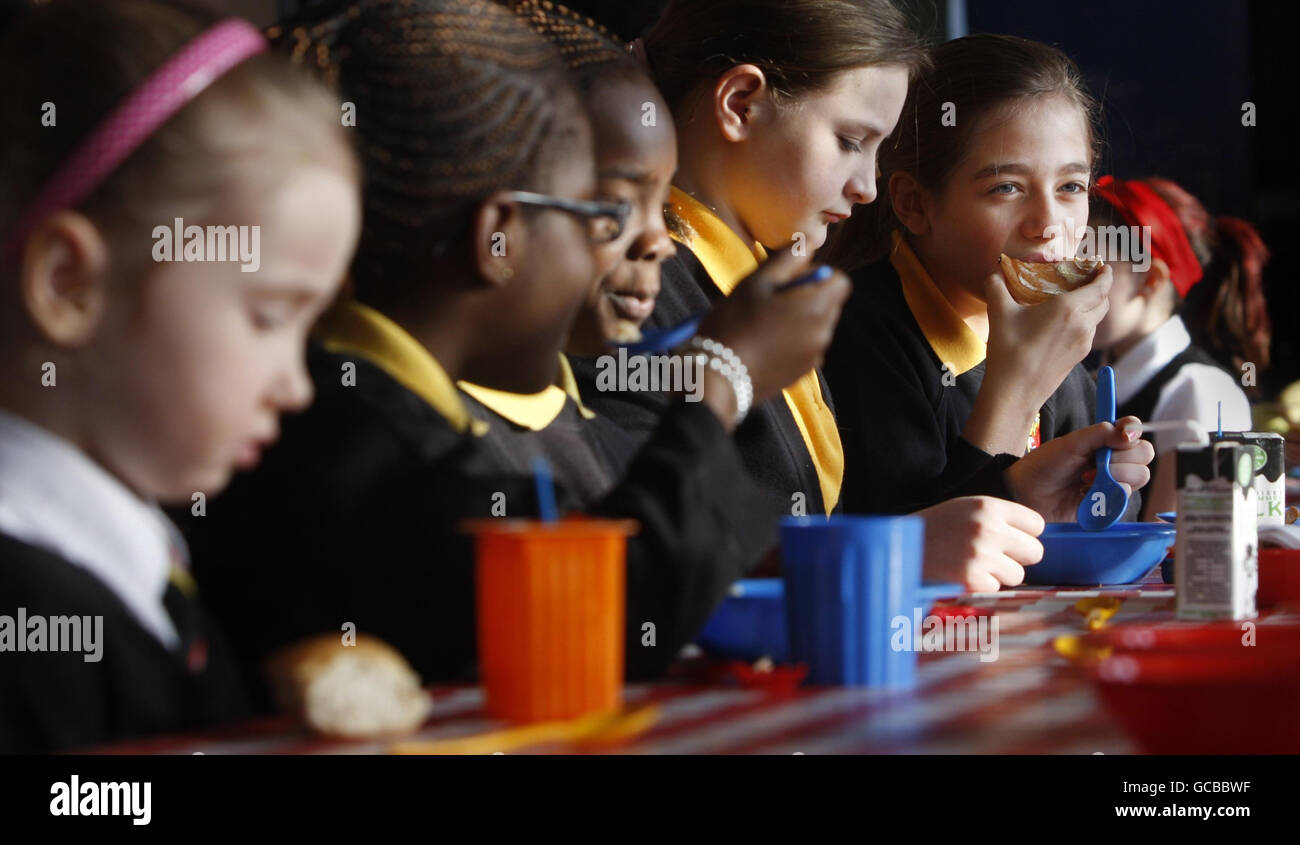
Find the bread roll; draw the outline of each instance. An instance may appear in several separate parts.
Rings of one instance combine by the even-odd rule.
[[[265,665],[266,674],[277,703],[283,710],[301,715],[312,729],[327,736],[352,739],[393,736],[411,732],[422,724],[432,709],[432,699],[421,687],[419,678],[399,652],[378,638],[358,633],[354,645],[344,645],[338,632],[307,639],[281,649],[270,656]]]
[[[1099,258],[1080,259],[1076,258],[1052,263],[1039,263],[1022,261],[1002,254],[1000,258],[1001,269],[1013,299],[1024,305],[1032,305],[1044,302],[1050,297],[1078,288],[1088,281],[1103,264]]]

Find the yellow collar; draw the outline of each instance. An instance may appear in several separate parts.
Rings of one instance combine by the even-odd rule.
[[[676,239],[691,250],[723,295],[729,295],[740,280],[752,273],[768,257],[764,247],[756,242],[749,246],[728,226],[707,207],[673,185],[668,202],[672,210],[686,226],[685,235]]]
[[[594,418],[595,414],[583,405],[572,370],[566,357],[560,353],[560,385],[551,385],[541,392],[534,394],[517,394],[487,388],[463,381],[457,382],[458,387],[500,416],[519,426],[535,431],[541,431],[551,424],[563,409],[567,399],[572,399],[585,419]]]
[[[447,373],[428,350],[400,326],[378,311],[355,301],[348,301],[335,306],[321,320],[317,328],[317,334],[327,349],[334,353],[355,354],[367,359],[409,390],[423,399],[449,422],[455,430],[480,435],[486,432],[487,424],[472,417]]]
[[[954,375],[960,375],[979,365],[987,356],[986,345],[954,310],[942,291],[938,288],[913,251],[899,232],[895,231],[892,236],[891,263],[899,275],[904,296],[909,308],[932,349],[941,362],[952,367]]]
[[[708,208],[674,186],[669,199],[672,210],[684,225],[685,233],[675,237],[692,251],[719,290],[728,296],[740,280],[752,273],[768,255],[759,242],[749,246]],[[839,498],[843,472],[843,449],[834,417],[822,396],[816,371],[810,371],[784,390],[783,394],[816,471],[826,513],[831,512]]]

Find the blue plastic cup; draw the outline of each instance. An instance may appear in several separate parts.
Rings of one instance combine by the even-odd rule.
[[[892,621],[901,616],[911,625],[916,607],[926,614],[931,598],[921,586],[924,520],[915,516],[840,516],[832,517],[786,517],[781,522],[781,548],[792,659],[809,667],[808,681],[812,684],[907,688],[915,684],[916,650],[891,648]]]

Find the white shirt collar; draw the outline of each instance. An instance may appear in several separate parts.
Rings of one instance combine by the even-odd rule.
[[[1192,343],[1185,325],[1179,316],[1175,315],[1112,363],[1115,377],[1117,406],[1125,405],[1162,369]]]
[[[173,546],[184,557],[184,544],[177,531],[156,504],[145,502],[75,446],[32,423],[0,410],[0,531],[22,542],[48,550],[97,577],[123,602],[144,628],[169,647],[179,647],[179,636],[161,601],[171,571]]]

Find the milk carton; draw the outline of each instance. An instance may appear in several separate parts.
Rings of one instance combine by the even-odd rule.
[[[1257,492],[1254,485],[1255,454],[1247,445],[1223,441],[1204,446],[1183,446],[1178,448],[1176,470],[1178,501],[1175,578],[1178,619],[1247,619],[1255,617],[1258,579]]]
[[[1243,444],[1250,450],[1254,463],[1254,486],[1258,495],[1258,524],[1284,524],[1285,496],[1284,438],[1280,434],[1268,432],[1224,432],[1220,434],[1210,433],[1211,442],[1234,442]]]

